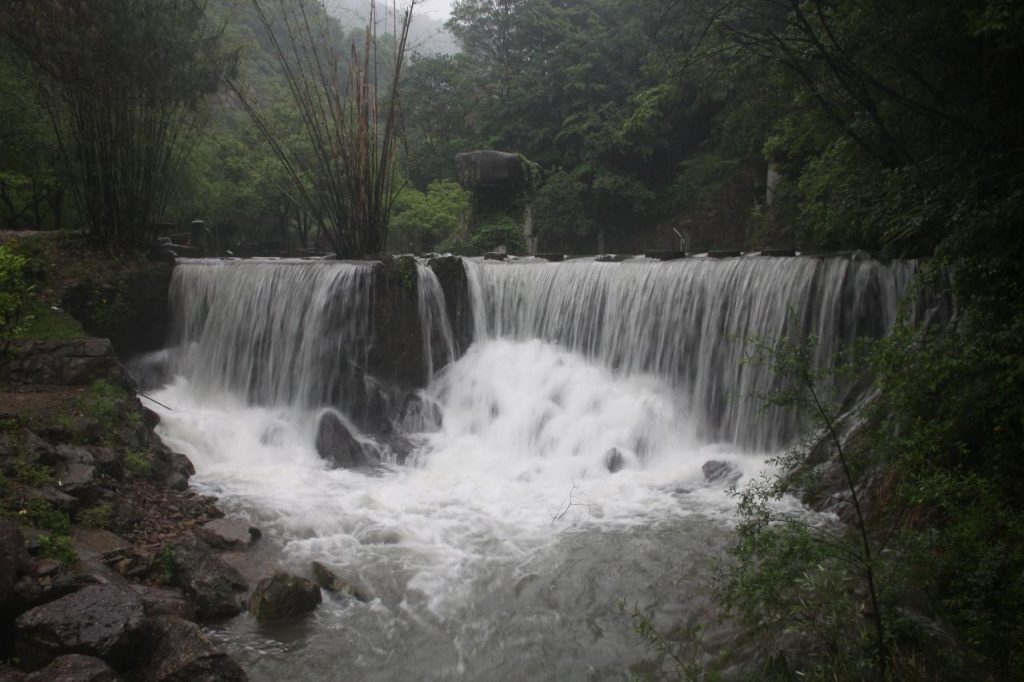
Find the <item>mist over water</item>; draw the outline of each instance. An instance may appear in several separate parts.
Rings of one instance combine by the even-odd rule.
[[[177,270],[174,291],[182,320],[175,380],[154,395],[174,410],[161,410],[163,439],[196,463],[195,487],[219,495],[223,508],[251,519],[294,571],[305,574],[312,559],[329,564],[376,596],[369,604],[330,599],[308,620],[285,626],[258,626],[246,615],[214,631],[255,680],[412,679],[444,680],[629,679],[629,670],[649,657],[619,602],[640,605],[664,629],[706,621],[707,562],[727,541],[734,502],[721,481],[708,484],[700,467],[710,459],[728,462],[746,481],[763,469],[767,447],[786,427],[756,423],[755,407],[708,408],[707,400],[737,381],[743,389],[769,380],[755,369],[726,367],[738,357],[730,335],[786,331],[788,314],[836,345],[858,333],[885,333],[912,269],[911,265],[768,259],[758,262],[468,264],[477,327],[476,342],[457,361],[433,274],[420,267],[420,310],[434,379],[420,394],[431,415],[400,424],[416,447],[405,463],[358,470],[329,469],[315,450],[316,421],[329,396],[321,343],[337,354],[362,353],[358,330],[370,291],[359,265],[318,263],[188,265]],[[324,313],[329,306],[344,306],[345,314]],[[746,428],[755,438],[728,438]]]

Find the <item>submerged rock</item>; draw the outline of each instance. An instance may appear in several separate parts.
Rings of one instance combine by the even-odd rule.
[[[347,425],[335,414],[327,411],[320,419],[317,432],[316,443],[316,448],[320,456],[337,468],[352,468],[365,465],[371,462],[360,442],[355,438]]]
[[[625,465],[625,459],[621,451],[617,448],[612,447],[605,455],[604,458],[605,466],[610,473],[615,473],[621,470]]]
[[[99,658],[78,654],[69,654],[55,658],[48,666],[25,677],[23,682],[116,682],[121,679],[114,670]]]
[[[362,602],[368,602],[373,600],[366,590],[360,586],[355,585],[338,576],[335,572],[320,562],[315,561],[311,564],[315,581],[322,588],[334,593],[354,598]]]
[[[123,665],[128,661],[140,639],[145,620],[145,614],[141,601],[134,593],[108,585],[93,585],[29,611],[16,618],[17,636],[14,653],[30,668],[43,667],[60,655],[74,653],[98,657],[117,667]]]
[[[245,682],[248,678],[240,666],[227,655],[217,649],[195,624],[174,616],[158,616],[151,620],[146,630],[142,648],[145,654],[132,671],[132,678],[149,682]]]
[[[737,481],[741,478],[742,474],[732,463],[719,460],[708,460],[702,467],[705,478],[709,483],[721,483],[727,486],[734,486]]]
[[[262,581],[256,586],[249,603],[249,610],[259,621],[278,621],[296,617],[312,611],[321,603],[322,599],[320,588],[309,580],[286,573],[279,573]]]

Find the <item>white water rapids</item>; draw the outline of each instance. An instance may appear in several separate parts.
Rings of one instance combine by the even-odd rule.
[[[784,331],[787,315],[802,320],[834,347],[862,333],[886,331],[914,265],[764,258],[762,262],[472,264],[468,270],[477,321],[476,341],[464,356],[437,372],[422,394],[443,415],[439,426],[425,419],[410,436],[416,447],[406,463],[358,470],[330,469],[315,451],[316,417],[332,397],[331,384],[343,370],[323,363],[364,355],[368,284],[360,265],[315,263],[179,264],[174,287],[179,323],[174,381],[154,393],[162,419],[159,432],[171,448],[188,454],[197,468],[193,486],[219,496],[226,511],[249,518],[293,571],[308,575],[311,560],[320,560],[374,595],[370,603],[329,598],[311,618],[288,625],[258,626],[246,615],[213,630],[254,680],[625,680],[653,660],[620,604],[638,605],[665,631],[707,620],[708,558],[722,551],[735,503],[722,481],[707,483],[701,468],[709,459],[727,462],[747,480],[764,468],[765,448],[793,426],[754,426],[755,410],[721,396],[721,391],[771,384],[762,372],[728,365],[738,360],[732,336]],[[450,333],[436,326],[443,310],[433,276],[421,265],[420,286],[427,355],[445,363],[451,352]]]

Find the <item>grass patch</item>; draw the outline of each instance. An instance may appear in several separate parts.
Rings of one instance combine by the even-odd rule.
[[[33,298],[27,308],[25,319],[13,338],[21,340],[74,340],[87,338],[80,324],[69,315],[62,311],[53,309],[37,298]]]
[[[109,505],[100,505],[95,507],[79,512],[77,516],[78,523],[82,526],[90,528],[103,529],[110,529],[113,524],[113,515]]]

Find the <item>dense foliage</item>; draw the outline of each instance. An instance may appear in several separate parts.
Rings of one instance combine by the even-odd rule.
[[[97,240],[127,249],[143,241],[150,221],[161,214],[170,187],[198,129],[197,106],[202,97],[217,90],[222,74],[231,70],[234,56],[221,50],[218,31],[206,20],[204,3],[194,0],[105,0],[97,2],[33,2],[7,2],[0,20],[3,32],[35,68],[41,93],[53,127],[57,129],[64,162],[72,167],[75,194],[84,224]]]

